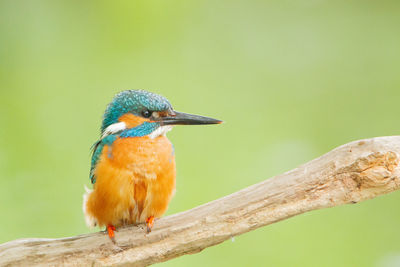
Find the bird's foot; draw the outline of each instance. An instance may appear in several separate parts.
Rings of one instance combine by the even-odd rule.
[[[154,216],[151,216],[146,219],[147,233],[150,233],[154,224],[154,220],[155,220]]]
[[[115,243],[115,235],[114,231],[116,230],[115,226],[111,225],[108,225],[107,227],[107,231],[108,235],[113,243]]]

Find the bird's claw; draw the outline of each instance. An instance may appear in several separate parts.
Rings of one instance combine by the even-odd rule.
[[[115,235],[114,231],[116,230],[116,227],[112,225],[108,225],[106,229],[109,237],[114,244],[116,243],[115,239]]]
[[[147,233],[150,233],[154,224],[154,220],[155,220],[154,216],[151,216],[146,219]]]

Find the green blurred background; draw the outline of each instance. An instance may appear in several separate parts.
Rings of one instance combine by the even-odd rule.
[[[178,171],[176,196],[171,203],[167,214],[180,212],[231,193],[302,164],[340,145],[357,139],[399,134],[400,62],[400,1],[334,1],[312,0],[286,1],[160,1],[11,1],[0,0],[0,242],[26,237],[61,237],[87,233],[81,209],[84,184],[89,185],[90,146],[98,138],[101,117],[106,105],[117,91],[140,88],[151,90],[167,97],[177,110],[211,116],[225,120],[226,124],[210,127],[177,127],[168,135],[175,145]],[[400,193],[396,192],[364,203],[308,213],[243,235],[195,255],[185,256],[159,265],[167,266],[319,266],[400,266],[400,260]]]

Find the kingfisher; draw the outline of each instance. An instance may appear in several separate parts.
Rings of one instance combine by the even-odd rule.
[[[86,223],[89,227],[106,227],[106,232],[114,243],[116,227],[131,224],[146,223],[147,233],[151,232],[155,219],[161,217],[166,211],[169,203],[175,192],[176,172],[174,149],[166,134],[175,125],[195,125],[218,124],[223,122],[212,118],[175,111],[168,100],[163,96],[143,90],[127,90],[117,94],[106,108],[101,125],[101,137],[93,146],[90,173],[90,179],[93,186],[92,190],[87,189],[84,195],[83,207]]]

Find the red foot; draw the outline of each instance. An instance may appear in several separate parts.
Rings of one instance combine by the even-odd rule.
[[[154,218],[155,220],[154,216],[151,216],[146,219],[147,233],[150,233],[154,224]]]
[[[114,231],[117,229],[112,225],[108,225],[107,227],[107,231],[109,236],[112,241],[114,241],[115,233],[114,235]]]

